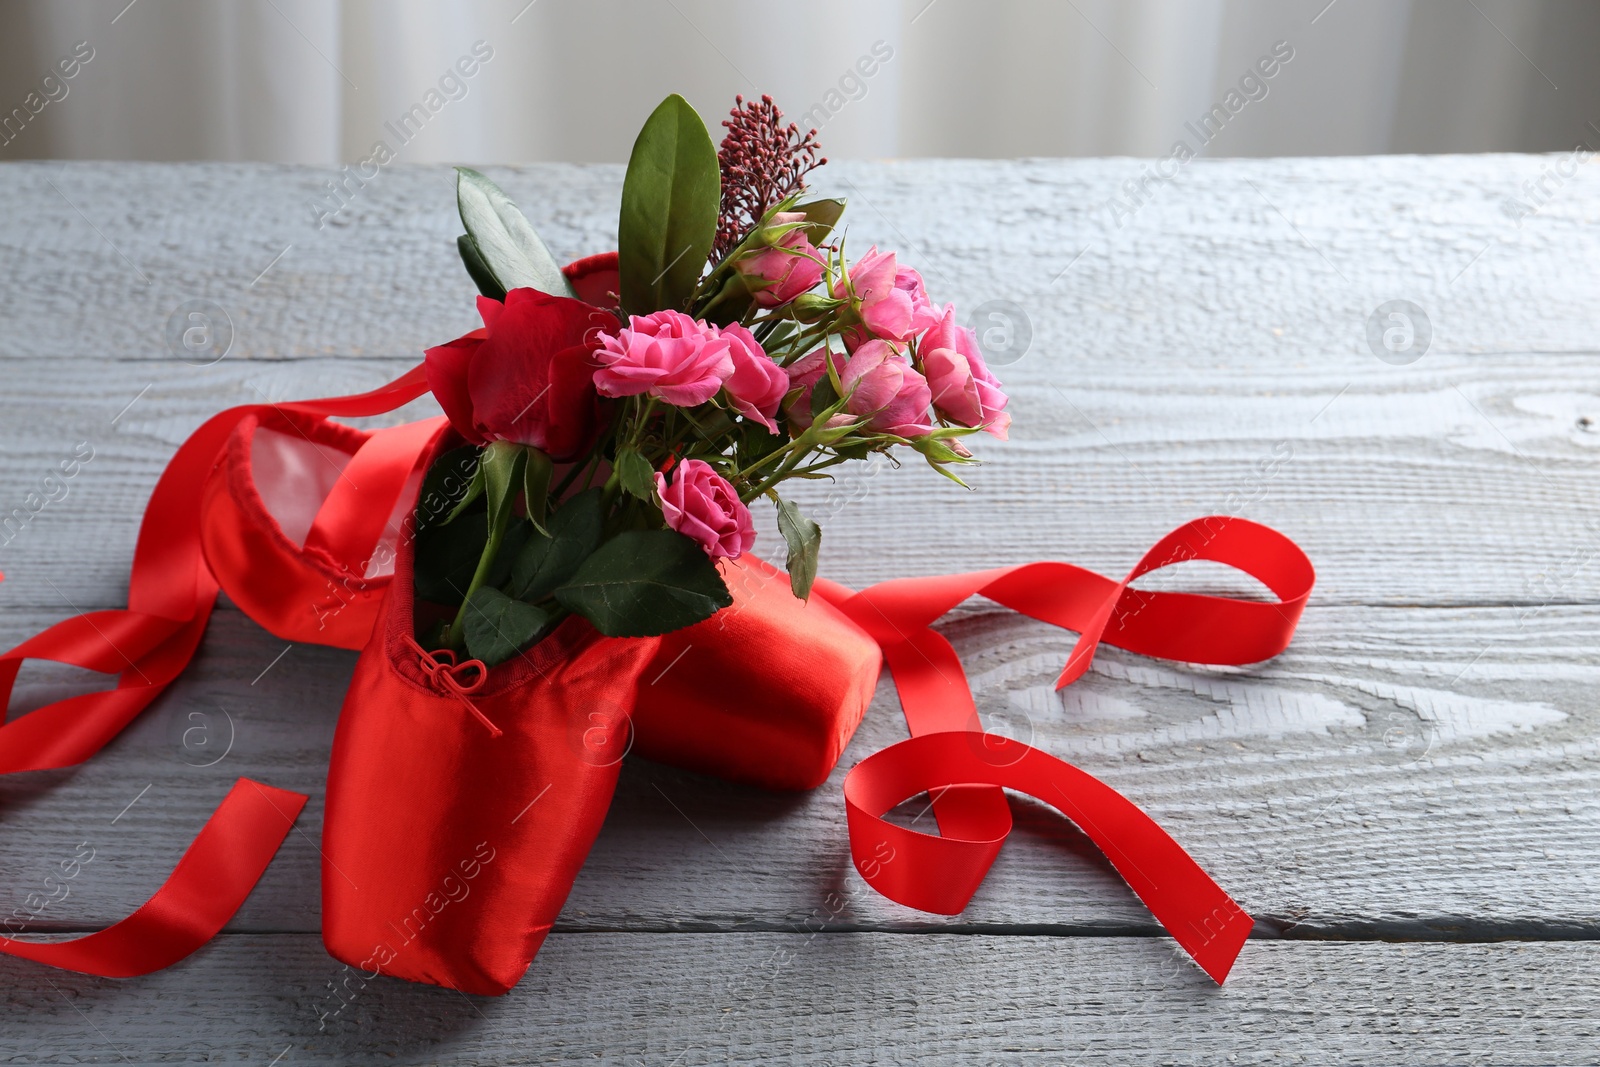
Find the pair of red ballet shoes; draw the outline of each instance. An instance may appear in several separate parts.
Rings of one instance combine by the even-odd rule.
[[[612,640],[574,616],[518,657],[490,670],[417,644],[413,584],[413,514],[423,474],[436,457],[460,442],[441,419],[376,433],[280,410],[240,422],[204,490],[202,541],[212,573],[239,607],[280,639],[362,650],[338,722],[329,771],[323,837],[323,932],[330,953],[359,969],[481,993],[504,993],[521,977],[548,932],[601,826],[626,752],[725,779],[775,789],[812,789],[828,777],[872,697],[882,659],[876,641],[821,596],[797,600],[783,574],[751,555],[722,565],[735,604],[696,626],[658,638]],[[602,255],[566,268],[581,296],[615,290],[615,257]]]

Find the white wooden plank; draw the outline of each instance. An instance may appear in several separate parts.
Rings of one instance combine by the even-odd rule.
[[[1291,372],[1301,361],[1375,380],[1388,370],[1367,349],[1363,323],[1378,303],[1403,297],[1422,305],[1435,326],[1434,352],[1593,352],[1600,248],[1589,225],[1600,172],[1594,159],[1576,169],[1534,213],[1517,207],[1556,156],[1463,156],[1197,161],[1134,202],[1127,190],[1150,166],[1137,160],[934,161],[834,164],[817,173],[817,191],[850,197],[849,245],[895,247],[926,274],[936,298],[971,308],[994,298],[1022,303],[1034,321],[1038,360],[1068,382],[1084,371],[1139,361],[1160,363],[1180,381],[1225,364]],[[166,360],[164,321],[182,299],[205,296],[227,306],[238,328],[238,355],[284,357],[320,353],[398,355],[471,320],[470,291],[452,245],[459,228],[449,167],[393,165],[320,231],[310,206],[332,174],[311,168],[245,164],[20,163],[0,165],[0,191],[11,210],[0,236],[0,315],[9,325],[0,353],[24,356],[108,354]],[[487,171],[519,201],[558,255],[574,257],[613,247],[621,167],[544,164]]]
[[[971,473],[971,494],[910,462],[901,471],[884,464],[848,468],[839,482],[799,486],[792,494],[824,524],[824,573],[849,583],[1057,558],[1122,575],[1148,546],[1179,522],[1210,513],[1243,514],[1275,526],[1303,544],[1319,571],[1318,603],[1467,604],[1600,603],[1600,530],[1592,511],[1595,436],[1574,421],[1589,410],[1600,427],[1600,397],[1582,392],[1592,358],[1547,356],[1535,372],[1518,356],[1482,356],[1392,379],[1379,390],[1326,375],[1270,398],[1271,378],[1240,376],[1174,392],[1168,376],[1148,367],[1104,371],[1066,393],[1027,385],[1019,392],[1015,442],[978,441],[985,463]],[[10,517],[18,533],[0,532],[1,604],[64,608],[68,599],[86,609],[121,603],[140,517],[159,472],[188,432],[222,407],[369,389],[412,365],[402,360],[229,361],[202,370],[126,360],[6,360],[0,404],[0,524]],[[95,452],[60,500],[30,514],[29,493],[83,442]],[[761,554],[781,555],[769,508],[759,508]],[[421,400],[406,410],[416,417],[438,410]]]
[[[1532,1064],[1592,1062],[1600,1035],[1600,995],[1592,978],[1600,953],[1593,943],[1452,945],[1249,942],[1226,986],[1217,989],[1168,941],[1152,939],[886,935],[823,932],[787,935],[554,934],[520,985],[504,998],[480,998],[381,978],[366,983],[328,957],[313,936],[227,936],[169,972],[122,982],[93,979],[0,959],[0,981],[14,1019],[0,1034],[0,1051],[10,1062],[243,1063],[373,1063],[697,1065],[945,1063],[1068,1064]]]
[[[1600,716],[1595,707],[1597,610],[1310,608],[1297,644],[1279,661],[1256,671],[1205,670],[1104,650],[1091,674],[1059,698],[1050,688],[1071,637],[1008,615],[966,615],[945,626],[963,656],[990,728],[1020,736],[1099,775],[1144,805],[1269,929],[1300,936],[1443,938],[1593,936],[1600,931],[1600,803],[1593,789],[1600,753]],[[284,647],[231,610],[223,610],[192,672],[95,761],[77,770],[0,778],[0,905],[20,906],[58,858],[84,840],[100,851],[68,902],[42,917],[46,924],[99,925],[126,914],[152,891],[238,774],[313,794],[313,801],[233,929],[316,930],[320,800],[333,722],[355,654],[298,646],[272,666]],[[905,733],[887,680],[833,779],[809,795],[769,794],[630,759],[615,802],[561,921],[572,929],[785,929],[800,921],[829,893],[861,884],[849,866],[840,785],[846,768]],[[1052,813],[1019,802],[1019,829],[968,911],[953,920],[914,912],[866,893],[842,918],[867,929],[1019,927],[1063,931],[1153,931],[1148,913],[1086,841]],[[27,706],[68,693],[66,672],[29,668],[19,691]],[[138,804],[112,821],[148,785]]]

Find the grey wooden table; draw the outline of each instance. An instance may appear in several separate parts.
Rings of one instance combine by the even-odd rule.
[[[832,781],[810,795],[769,795],[630,759],[604,830],[545,949],[514,993],[496,1000],[385,980],[351,986],[317,939],[320,796],[335,715],[354,655],[280,643],[225,605],[187,676],[87,766],[0,779],[0,908],[19,906],[60,860],[87,845],[95,857],[31,929],[42,933],[93,930],[125,915],[152,892],[237,775],[313,795],[277,860],[222,937],[179,966],[136,981],[98,980],[0,958],[0,1061],[17,1062],[836,1064],[929,1062],[1528,1063],[1600,1061],[1600,708],[1600,547],[1598,170],[1552,156],[1198,162],[1122,206],[1140,161],[830,165],[820,185],[851,198],[850,247],[893,246],[922,269],[935,296],[967,309],[1005,299],[1026,313],[1032,343],[1004,368],[1016,419],[1010,444],[985,443],[970,495],[917,469],[866,469],[807,500],[825,518],[824,573],[849,583],[1058,557],[1118,575],[1172,525],[1209,512],[1241,513],[1289,533],[1314,559],[1320,580],[1292,649],[1249,670],[1202,669],[1103,650],[1089,675],[1059,697],[1049,688],[1071,636],[976,603],[946,621],[990,722],[1097,773],[1151,811],[1259,921],[1228,984],[1219,990],[1182,956],[1083,836],[1040,808],[1017,802],[1018,831],[967,912],[951,919],[915,913],[873,895],[849,866],[839,786],[844,767],[904,734],[887,681]],[[217,408],[371,387],[476,323],[469,286],[456,261],[449,169],[390,167],[320,231],[312,207],[329,175],[301,167],[8,164],[0,168],[0,515],[27,512],[0,540],[0,641],[7,645],[76,610],[119,606],[143,503],[175,444]],[[563,256],[610,248],[621,173],[614,167],[491,169]],[[191,298],[221,305],[235,331],[226,359],[182,361],[166,343],[169,317]],[[1369,317],[1397,300],[1415,304],[1410,348],[1369,343]],[[28,668],[18,702],[29,708],[88,685],[74,672]],[[26,502],[48,472],[86,446],[94,457],[36,514]],[[1247,592],[1250,585],[1196,564],[1166,585]]]

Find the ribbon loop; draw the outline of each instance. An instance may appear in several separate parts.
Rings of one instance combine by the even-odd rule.
[[[430,686],[440,693],[454,698],[489,730],[491,737],[499,738],[504,732],[494,724],[471,699],[470,695],[480,690],[487,681],[488,667],[479,659],[470,659],[459,662],[456,653],[449,649],[426,651],[409,633],[404,639],[418,655],[420,665]],[[462,682],[462,676],[471,673],[471,683]]]
[[[1002,788],[1017,789],[1057,808],[1086,832],[1184,949],[1219,983],[1227,974],[1253,922],[1158,825],[1127,799],[1078,768],[1022,743],[984,733],[966,677],[954,648],[930,624],[970,596],[981,595],[1030,617],[1079,633],[1055,687],[1061,688],[1083,676],[1101,642],[1146,655],[1204,664],[1237,665],[1267,660],[1287,647],[1314,582],[1314,568],[1296,544],[1276,531],[1245,519],[1215,516],[1187,522],[1156,542],[1121,583],[1068,563],[1042,562],[989,571],[878,583],[858,593],[820,580],[814,588],[880,641],[912,738],[868,757],[849,772],[844,784],[853,860],[870,885],[898,903],[942,914],[959,914],[976,892],[1012,826]],[[1129,583],[1160,568],[1195,559],[1224,563],[1258,579],[1278,597],[1277,603],[1198,594],[1133,589]],[[885,822],[882,813],[923,790],[930,794],[940,837]]]
[[[904,905],[941,914],[959,914],[976,890],[1010,828],[993,826],[991,835],[928,834],[884,821],[881,814],[909,796],[957,783],[1013,788],[1050,805],[1074,822],[1095,843],[1162,925],[1216,982],[1223,983],[1254,922],[1153,819],[1114,789],[1078,768],[1021,742],[989,735],[943,731],[914,737],[868,756],[847,775],[844,789],[853,858],[857,870],[877,891]]]
[[[0,774],[71,766],[87,760],[113,739],[188,666],[203,635],[219,590],[201,548],[201,489],[233,429],[248,415],[273,410],[325,417],[378,415],[396,409],[427,391],[424,370],[421,366],[367,394],[278,405],[245,405],[212,416],[182,444],[159,478],[142,520],[129,581],[128,609],[84,613],[60,622],[0,655]],[[204,827],[165,884],[132,916],[102,931],[62,943],[42,944],[0,938],[0,952],[90,974],[119,977],[148,973],[176,962],[213,937],[241,905],[286,835],[306,797],[241,779]],[[52,661],[117,675],[116,687],[59,700],[7,722],[10,700],[22,663],[28,659]]]

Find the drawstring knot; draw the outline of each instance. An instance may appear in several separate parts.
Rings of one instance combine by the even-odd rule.
[[[488,729],[492,737],[500,737],[503,733],[476,705],[470,697],[487,682],[488,667],[478,658],[458,662],[456,652],[448,649],[428,651],[407,634],[406,641],[419,656],[419,663],[430,687],[441,694],[453,697]]]

